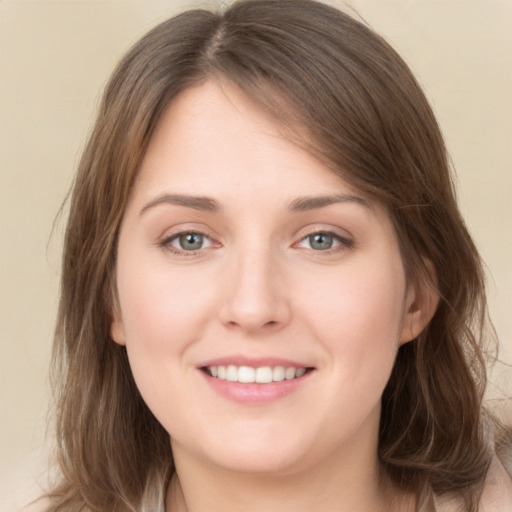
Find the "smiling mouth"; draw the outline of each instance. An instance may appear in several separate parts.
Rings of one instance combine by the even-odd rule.
[[[271,366],[264,366],[255,368],[247,366],[225,365],[220,365],[216,366],[207,366],[200,369],[211,377],[221,380],[230,381],[230,382],[268,384],[269,383],[297,379],[312,371],[315,368],[299,367]]]

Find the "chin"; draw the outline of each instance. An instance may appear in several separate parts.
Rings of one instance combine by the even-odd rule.
[[[195,454],[196,460],[225,471],[240,474],[284,476],[300,472],[310,466],[321,455],[322,449],[314,449],[314,444],[302,431],[302,435],[294,435],[290,429],[283,431],[270,428],[266,432],[264,427],[260,425],[259,433],[255,433],[254,428],[251,433],[243,432],[219,432],[215,438],[208,434],[196,436],[183,445],[173,442],[173,451],[176,444],[181,453]],[[198,438],[206,441],[199,444],[195,442]]]
[[[305,457],[297,456],[297,453],[292,450],[288,451],[274,449],[263,449],[258,451],[241,449],[231,449],[220,456],[210,460],[219,467],[227,471],[239,474],[256,475],[263,476],[267,475],[278,476],[283,476],[299,472],[303,469]]]

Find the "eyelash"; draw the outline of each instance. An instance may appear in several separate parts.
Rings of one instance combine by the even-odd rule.
[[[185,230],[173,234],[165,238],[157,245],[177,255],[188,257],[197,255],[203,250],[213,246],[217,248],[221,246],[220,243],[212,241],[211,237],[199,231],[189,230]],[[317,230],[309,233],[291,246],[296,247],[305,241],[309,239],[310,243],[312,238],[319,235],[331,237],[335,243],[335,245],[326,249],[320,249],[316,250],[310,247],[303,249],[311,251],[317,255],[327,255],[348,249],[351,249],[354,245],[354,241],[348,238],[341,236],[333,231],[323,230]],[[202,247],[196,250],[187,250],[178,248],[172,245],[173,242],[186,235],[198,236],[209,241],[208,247]]]
[[[352,248],[354,245],[354,241],[346,237],[344,237],[332,231],[324,230],[319,230],[310,233],[303,237],[297,242],[293,245],[296,246],[302,243],[308,239],[311,245],[311,239],[316,236],[324,236],[332,238],[334,245],[326,249],[320,249],[316,250],[310,247],[305,249],[313,251],[317,256],[325,255],[329,255],[341,251]]]

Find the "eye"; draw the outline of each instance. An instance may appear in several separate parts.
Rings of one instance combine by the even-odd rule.
[[[306,237],[309,247],[315,250],[321,250],[319,251],[327,250],[333,247],[335,240],[331,234],[327,233],[315,233]]]
[[[325,231],[320,231],[309,235],[300,240],[297,246],[316,251],[327,251],[339,246],[352,247],[353,242],[334,233]]]
[[[181,232],[163,241],[162,245],[178,251],[190,252],[197,251],[211,246],[212,242],[206,235],[196,232]]]

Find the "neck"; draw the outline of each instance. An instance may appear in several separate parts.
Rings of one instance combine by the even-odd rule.
[[[413,500],[400,493],[392,484],[376,459],[370,464],[365,460],[358,461],[354,464],[334,464],[340,460],[336,457],[332,467],[326,467],[326,463],[303,472],[280,475],[257,475],[214,469],[197,460],[180,460],[180,451],[173,447],[177,458],[176,471],[168,488],[166,500],[166,512],[224,512],[228,510],[242,510],[246,512],[311,512],[346,512],[398,512],[414,510]]]

